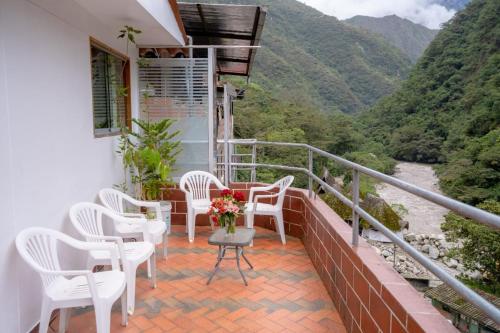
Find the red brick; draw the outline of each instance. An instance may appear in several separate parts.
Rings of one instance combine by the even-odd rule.
[[[344,275],[345,276],[348,283],[352,286],[353,282],[353,265],[351,261],[345,254],[346,253],[342,253],[341,262],[341,270]]]
[[[178,213],[187,213],[187,203],[184,201],[178,201],[176,202],[175,203],[175,212]]]
[[[347,304],[352,315],[354,320],[358,323],[360,322],[361,303],[359,299],[352,288],[351,287],[347,287],[346,293],[347,299]]]
[[[359,297],[364,306],[368,308],[369,306],[369,285],[367,281],[361,273],[355,268],[353,270],[353,287],[356,293]]]
[[[406,331],[404,327],[395,316],[392,316],[391,321],[391,333],[406,333]]]
[[[290,208],[293,210],[297,211],[302,212],[304,208],[304,203],[302,199],[303,198],[295,197],[290,197]]]
[[[362,306],[361,313],[361,328],[363,332],[370,333],[378,332],[378,328],[375,323],[375,322],[367,310],[363,307]]]
[[[389,309],[383,301],[381,297],[370,287],[370,304],[369,308],[371,316],[374,318],[377,324],[383,332],[390,332],[391,322],[390,324],[391,317],[391,313]]]

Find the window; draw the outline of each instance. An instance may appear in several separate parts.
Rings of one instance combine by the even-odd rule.
[[[91,39],[90,43],[91,49],[91,63],[94,133],[96,137],[119,134],[122,127],[130,126],[130,70],[128,58],[111,49],[98,41]]]

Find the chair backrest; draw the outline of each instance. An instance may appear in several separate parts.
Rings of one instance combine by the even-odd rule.
[[[44,287],[47,288],[59,275],[48,274],[44,274],[44,271],[56,271],[61,270],[57,252],[57,244],[58,240],[69,237],[59,232],[43,228],[28,228],[20,232],[16,238],[16,247],[21,256],[33,269],[39,273]]]
[[[212,174],[204,171],[190,171],[182,176],[180,182],[180,189],[184,192],[189,192],[194,200],[210,199],[210,186],[213,182],[219,189],[224,187],[220,181]]]
[[[72,223],[79,233],[85,237],[86,241],[101,241],[103,240],[98,240],[88,235],[97,236],[104,236],[102,217],[104,215],[110,216],[109,210],[104,207],[94,203],[88,203],[84,202],[73,205],[70,209],[70,219]]]
[[[291,185],[293,183],[294,177],[290,175],[279,180],[275,183],[273,184],[273,188],[279,188],[278,194],[279,193],[280,194],[278,197],[276,205],[282,208],[286,191]]]
[[[124,213],[124,199],[129,196],[122,192],[115,189],[110,188],[106,188],[99,191],[99,196],[100,200],[104,206],[120,214]]]

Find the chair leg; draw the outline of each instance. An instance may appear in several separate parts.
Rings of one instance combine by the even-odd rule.
[[[151,281],[151,286],[152,288],[156,288],[157,284],[157,272],[156,261],[156,257],[155,253],[153,253],[148,260],[149,263],[149,261],[151,262],[150,267],[151,265],[151,272],[152,276]]]
[[[163,248],[163,254],[164,258],[166,258],[168,254],[168,233],[166,230],[163,236],[163,240],[162,244]]]
[[[254,222],[254,214],[252,213],[246,213],[245,216],[245,222],[246,228],[253,228]],[[250,247],[253,247],[253,239],[250,244]]]
[[[152,276],[151,269],[151,265],[149,259],[147,262],[147,276],[150,280]]]
[[[96,320],[97,333],[109,333],[110,331],[111,315],[111,308],[112,304],[108,305],[104,303],[105,304],[94,304],[94,305]]]
[[[275,216],[276,227],[281,237],[282,244],[286,244],[286,239],[284,229],[284,225],[283,216],[281,212]]]
[[[127,310],[130,315],[133,315],[134,309],[135,311],[135,298],[136,280],[136,276],[137,266],[133,266],[135,267],[129,267],[131,268],[126,271],[127,287]]]
[[[245,224],[247,228],[253,228],[254,222],[254,214],[252,213],[246,213],[245,216]]]
[[[66,331],[71,313],[71,308],[62,308],[60,309],[59,320],[59,333],[63,333],[66,332]]]
[[[53,309],[50,300],[45,297],[44,297],[42,301],[41,314],[40,316],[39,333],[47,333],[49,325],[50,319]]]
[[[193,242],[194,241],[195,227],[196,216],[194,212],[191,215],[190,213],[190,217],[188,220],[189,224],[188,228],[188,232],[189,242]]]
[[[122,320],[121,322],[122,326],[127,326],[128,322],[127,303],[127,294],[128,286],[127,286],[121,296],[121,308]]]

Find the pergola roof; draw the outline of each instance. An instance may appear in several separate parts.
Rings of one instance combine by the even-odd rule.
[[[191,3],[178,3],[180,13],[187,35],[192,36],[194,45],[255,46],[259,45],[261,34],[265,20],[266,14],[265,8],[259,6]],[[248,76],[256,53],[256,49],[246,48],[219,48],[217,51],[217,70],[218,74],[240,75]],[[203,56],[206,50],[202,49],[194,49],[195,56]]]

